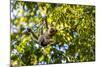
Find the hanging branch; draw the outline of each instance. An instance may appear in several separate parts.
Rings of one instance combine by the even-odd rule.
[[[47,18],[46,14],[47,10],[48,9],[44,6],[40,7],[39,6],[41,17],[42,15],[42,22],[43,26],[42,29],[42,31],[44,26],[47,30],[48,29]]]
[[[43,30],[44,26],[48,31],[48,25],[46,16],[44,17],[42,17],[42,21],[41,30],[40,29],[41,34],[43,34]]]

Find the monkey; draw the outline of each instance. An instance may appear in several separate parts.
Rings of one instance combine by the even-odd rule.
[[[35,39],[34,41],[37,43],[42,46],[46,46],[52,42],[53,42],[52,37],[56,34],[57,30],[52,27],[49,27],[51,28],[47,28],[49,29],[38,37],[36,36],[32,30],[32,29],[29,28],[27,29],[29,33],[30,32]]]
[[[53,43],[52,37],[56,34],[57,30],[53,28],[49,28],[46,32],[39,36],[38,40],[39,44],[43,45],[41,46],[46,46],[46,45],[51,43],[52,41]]]

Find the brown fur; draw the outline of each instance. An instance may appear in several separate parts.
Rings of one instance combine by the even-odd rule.
[[[53,28],[51,28],[47,30],[44,34],[39,36],[38,40],[39,44],[42,44],[40,45],[45,46],[51,43],[52,41],[52,35],[53,37],[56,33],[58,31]]]

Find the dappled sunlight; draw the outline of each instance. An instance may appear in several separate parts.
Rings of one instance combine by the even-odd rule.
[[[11,44],[10,42],[11,48],[11,56],[10,54],[11,60],[11,65],[18,64],[22,66],[33,65],[37,65],[54,64],[58,64],[62,63],[63,64],[67,63],[82,62],[95,61],[95,6],[87,5],[81,5],[65,4],[47,3],[43,3],[29,2],[18,1],[14,2],[11,2],[11,32]],[[45,35],[42,39],[43,42],[46,41],[46,43],[46,45],[40,43],[38,40],[41,35]],[[51,33],[55,33],[53,36],[48,35],[48,29],[50,28],[54,28],[53,32],[51,31]],[[35,33],[36,37],[33,36]],[[47,42],[51,42],[49,43],[47,43]],[[55,31],[56,29],[56,32],[54,32]],[[31,33],[32,32],[34,33]]]

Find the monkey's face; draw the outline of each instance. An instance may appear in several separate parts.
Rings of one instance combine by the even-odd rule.
[[[51,36],[54,36],[52,35],[56,34],[57,30],[53,28],[51,28],[48,30],[48,34]]]

